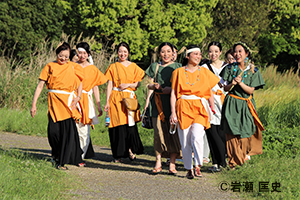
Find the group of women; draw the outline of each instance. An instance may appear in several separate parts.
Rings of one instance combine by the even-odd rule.
[[[92,94],[94,94],[99,114],[102,115],[98,86],[107,82],[107,94],[104,109],[110,115],[109,135],[114,162],[123,162],[122,158],[136,159],[136,154],[142,154],[144,149],[138,131],[136,123],[141,120],[139,109],[134,111],[128,110],[124,104],[123,99],[128,98],[136,99],[135,91],[146,74],[150,83],[146,86],[149,90],[144,110],[149,106],[154,133],[154,148],[156,156],[156,163],[152,173],[158,173],[162,171],[162,158],[170,158],[168,174],[173,175],[177,173],[175,164],[176,158],[182,158],[184,166],[187,170],[187,178],[202,177],[201,170],[203,163],[204,140],[207,135],[213,166],[208,169],[214,171],[219,171],[228,164],[230,168],[234,169],[236,165],[241,165],[253,155],[262,153],[262,138],[261,133],[263,127],[256,114],[253,96],[253,91],[264,86],[264,82],[260,73],[250,61],[251,57],[250,49],[245,43],[239,42],[233,45],[233,49],[226,53],[227,64],[219,59],[223,49],[219,42],[213,42],[208,45],[208,52],[209,60],[201,64],[202,56],[200,48],[194,44],[187,47],[184,60],[182,64],[176,62],[177,50],[175,46],[167,42],[162,43],[158,48],[159,61],[151,64],[145,71],[129,60],[130,50],[128,43],[122,42],[117,46],[118,61],[110,65],[104,75],[91,63],[89,47],[87,43],[81,43],[76,46],[77,50],[71,57],[78,60],[74,62],[69,61],[71,49],[66,42],[56,49],[57,61],[49,63],[43,68],[37,88],[32,102],[31,115],[35,116],[37,100],[45,83],[48,90],[49,119],[48,132],[48,137],[52,152],[52,156],[58,169],[66,169],[65,164],[85,165],[82,159],[93,157],[94,153],[89,134],[90,126],[99,123],[93,101]],[[195,169],[192,168],[194,159]],[[177,126],[177,130],[170,131]]]

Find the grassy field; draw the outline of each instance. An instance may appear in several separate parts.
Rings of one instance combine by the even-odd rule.
[[[264,154],[257,156],[253,156],[250,161],[241,167],[234,171],[223,170],[218,176],[219,182],[225,180],[230,183],[241,182],[253,182],[253,190],[246,192],[241,191],[239,194],[247,198],[280,199],[299,199],[300,195],[298,189],[300,187],[298,179],[300,171],[298,167],[300,153],[300,139],[299,135],[300,127],[298,122],[300,121],[300,100],[299,79],[298,72],[293,74],[292,70],[281,74],[277,72],[276,67],[268,66],[270,67],[260,70],[266,83],[266,87],[262,90],[255,91],[254,96],[258,114],[266,129],[263,133],[263,144]],[[19,134],[45,136],[47,135],[47,99],[46,90],[43,91],[38,101],[37,110],[37,115],[32,119],[29,112],[33,94],[37,83],[39,74],[43,66],[48,62],[54,59],[53,52],[46,51],[49,46],[45,45],[44,49],[33,59],[31,64],[25,66],[20,62],[10,59],[0,57],[0,130]],[[7,179],[11,180],[9,186],[3,186],[4,182],[1,182],[0,190],[2,199],[28,199],[22,188],[12,186],[20,184],[20,179],[9,172],[18,168],[23,169],[18,173],[29,172],[35,172],[42,177],[52,177],[47,179],[45,186],[41,185],[27,189],[33,193],[43,187],[51,186],[44,194],[40,195],[51,195],[51,187],[57,187],[51,181],[58,182],[59,191],[63,192],[66,188],[67,180],[61,181],[64,178],[62,173],[53,169],[46,161],[38,162],[33,158],[15,151],[9,151],[1,149],[0,159],[2,170],[8,170],[8,173],[1,173],[0,180]],[[99,118],[100,123],[91,132],[93,144],[101,146],[110,146],[109,142],[108,131],[104,124],[104,115]],[[145,148],[145,153],[154,155],[153,146],[153,131],[142,128],[139,122],[138,126],[140,135]],[[105,51],[92,55],[98,58],[93,60],[101,60],[97,65],[103,73],[111,60],[111,57],[106,56]],[[32,173],[25,173],[23,182],[26,189],[30,184],[37,185],[41,180]],[[143,107],[145,100],[145,91],[141,86],[136,93],[139,101]],[[268,182],[269,192],[265,192],[259,191],[259,182]],[[105,84],[100,89],[102,104],[105,105]],[[275,183],[280,184],[279,190],[282,192],[271,192]],[[15,164],[7,166],[10,161]],[[36,200],[44,197],[36,196]],[[51,199],[51,196],[44,196]],[[16,196],[12,195],[16,192]],[[52,198],[56,199],[56,195]]]
[[[42,160],[37,158],[20,152],[16,150],[8,149],[4,149],[0,148],[0,199],[6,200],[17,199],[70,199],[72,195],[66,194],[71,188],[77,188],[76,182],[74,177],[70,176],[63,172],[59,171],[52,167],[51,163],[46,160]]]

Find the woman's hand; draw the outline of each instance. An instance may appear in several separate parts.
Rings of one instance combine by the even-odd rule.
[[[109,103],[107,102],[104,107],[104,111],[107,112],[108,112],[109,108]]]
[[[76,108],[77,103],[80,101],[81,97],[78,96],[74,98],[72,102],[71,107],[72,110]]]
[[[123,83],[121,84],[120,84],[118,88],[122,90],[124,90],[130,87],[130,83]]]
[[[103,111],[101,105],[99,105],[98,108],[99,115],[97,116],[99,117],[103,115]]]
[[[237,83],[234,85],[239,84],[240,84],[241,80],[242,82],[242,77],[240,75],[236,77],[235,76],[234,81]]]
[[[32,117],[33,117],[33,119],[36,114],[37,109],[35,105],[32,105],[30,112]]]
[[[170,124],[176,124],[178,122],[176,113],[174,113],[172,112],[170,116]]]
[[[166,87],[162,89],[163,94],[170,94],[172,90],[172,88],[170,87]]]

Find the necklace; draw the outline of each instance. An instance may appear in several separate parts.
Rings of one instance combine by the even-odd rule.
[[[187,73],[187,64],[185,67],[185,73],[187,80],[187,85],[188,83],[191,87],[192,86],[198,81],[199,81],[200,65],[199,67],[198,65],[198,73],[196,81],[194,83],[190,84],[189,81]]]
[[[247,78],[247,71],[246,70],[242,70],[244,71],[244,76],[242,78],[242,82],[245,80],[243,80],[246,76]],[[233,70],[236,74],[237,71],[237,64],[235,64],[235,68]],[[233,78],[234,78],[237,76],[233,74]]]

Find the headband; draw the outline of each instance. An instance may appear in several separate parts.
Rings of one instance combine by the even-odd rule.
[[[85,51],[85,52],[87,51],[83,48],[80,47],[76,49],[79,51]]]
[[[250,53],[252,53],[251,49],[248,47],[246,43],[240,41],[238,42],[237,42],[233,45],[237,46],[235,45],[240,45],[247,49]]]
[[[200,48],[191,48],[193,49],[189,49],[186,51],[186,55],[187,55],[192,52],[196,51],[200,51],[201,52]]]

